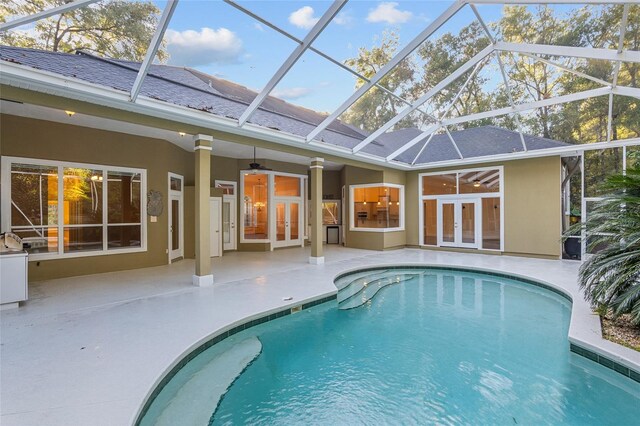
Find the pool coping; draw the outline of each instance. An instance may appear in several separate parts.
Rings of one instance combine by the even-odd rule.
[[[345,269],[334,276],[332,283],[343,277],[353,273],[371,271],[382,269],[428,269],[472,272],[513,279],[551,291],[568,300],[571,304],[571,315],[568,334],[568,339],[571,352],[588,359],[640,383],[640,354],[637,354],[638,362],[633,361],[628,355],[635,351],[602,338],[599,317],[591,312],[590,308],[581,296],[562,286],[548,281],[521,274],[509,273],[500,270],[480,267],[451,266],[429,263],[408,262],[401,264],[389,264],[381,263],[374,266],[362,266]],[[250,315],[233,322],[206,335],[184,350],[158,377],[149,389],[131,422],[134,426],[139,426],[142,419],[159,393],[184,365],[209,348],[223,340],[239,332],[264,323],[337,299],[338,287],[335,290]],[[579,321],[583,321],[589,317],[597,317],[598,341],[593,342],[594,338],[593,333],[578,325]],[[585,306],[589,309],[586,313]]]
[[[320,295],[312,297],[248,316],[227,325],[205,336],[189,347],[159,376],[150,389],[144,399],[144,404],[140,406],[134,417],[133,425],[139,426],[143,418],[146,414],[154,401],[163,389],[185,365],[206,350],[225,339],[242,331],[267,322],[331,301],[337,299],[337,290]]]

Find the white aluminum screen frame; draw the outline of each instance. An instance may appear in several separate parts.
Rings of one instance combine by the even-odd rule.
[[[611,84],[539,56],[544,55],[598,59],[614,62],[617,70],[622,62],[640,63],[640,52],[626,50],[621,42],[624,38],[629,7],[639,3],[635,0],[456,0],[441,14],[432,21],[383,67],[352,94],[305,137],[286,135],[282,138],[294,142],[287,145],[315,148],[323,152],[332,152],[339,156],[360,159],[401,169],[422,169],[436,167],[445,162],[417,163],[417,157],[410,163],[398,162],[397,157],[416,144],[423,142],[422,152],[435,133],[444,129],[462,160],[468,160],[462,155],[454,138],[447,130],[447,126],[502,115],[513,115],[518,125],[518,129],[525,154],[532,157],[547,155],[548,148],[528,152],[518,117],[519,113],[546,106],[562,104],[604,95],[609,97],[609,112],[607,120],[607,140],[598,143],[600,149],[610,146],[611,140],[612,117],[611,110],[614,95],[640,98],[640,89],[617,85],[617,71]],[[414,111],[426,113],[418,108],[466,71],[471,69],[490,55],[496,55],[499,59],[500,52],[511,52],[537,59],[546,64],[601,83],[603,87],[551,98],[542,101],[515,104],[509,95],[510,106],[447,119],[445,113],[419,136],[409,141],[389,155],[382,157],[362,152],[363,148],[389,129],[403,117]],[[415,102],[411,103],[395,96],[408,105],[395,116],[352,149],[331,145],[318,140],[317,136],[370,89],[379,86],[379,82],[403,60],[416,50],[420,45],[466,6],[470,6],[491,41],[488,47],[447,77]],[[496,40],[475,7],[483,4],[508,5],[537,5],[556,4],[579,5],[624,5],[617,49],[604,49],[569,46],[553,46],[524,43],[513,43]],[[302,53],[312,50],[335,64],[341,64],[338,60],[314,48],[313,42],[335,18],[338,12],[348,0],[336,0],[303,40],[297,39],[278,26],[267,21],[231,0],[224,0],[231,6],[275,30],[296,42],[297,46],[256,99],[235,122],[237,129],[246,130],[259,138],[264,133],[247,121],[273,87],[285,77]],[[150,98],[138,95],[144,79],[172,17],[178,0],[170,0],[166,5],[128,98],[129,103],[140,105],[148,105]],[[96,0],[77,0],[60,6],[0,24],[0,31],[5,31],[98,2]],[[510,83],[501,65],[502,80],[508,89]],[[488,161],[492,156],[472,158],[476,162]],[[9,63],[2,68],[14,69]],[[581,151],[594,148],[576,148]],[[566,151],[572,151],[574,147],[567,147]],[[215,119],[210,117],[212,125]]]

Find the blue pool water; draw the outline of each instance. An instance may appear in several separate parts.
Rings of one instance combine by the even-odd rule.
[[[640,384],[568,351],[567,333],[571,306],[565,298],[553,292],[511,279],[470,272],[438,270],[369,271],[341,278],[338,302],[331,302],[242,331],[198,356],[204,358],[250,336],[256,336],[262,344],[262,352],[230,386],[217,407],[210,407],[210,423],[216,425],[239,424],[500,424],[507,425],[572,424],[636,425],[640,414]],[[154,404],[166,404],[179,386],[181,371]]]

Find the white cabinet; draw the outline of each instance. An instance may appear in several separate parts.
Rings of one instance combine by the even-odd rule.
[[[18,302],[27,300],[28,296],[27,272],[28,264],[28,254],[25,252],[2,252],[0,255],[0,309],[4,309],[18,306]]]

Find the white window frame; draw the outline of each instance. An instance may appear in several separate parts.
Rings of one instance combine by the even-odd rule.
[[[238,194],[239,206],[240,243],[245,244],[258,243],[262,244],[269,243],[272,251],[275,238],[275,209],[274,198],[282,198],[294,200],[300,200],[301,206],[301,210],[304,209],[300,217],[302,220],[300,229],[304,228],[304,214],[308,214],[308,204],[304,199],[305,189],[308,184],[308,175],[305,175],[268,170],[240,170],[240,186]],[[258,174],[266,176],[268,184],[267,191],[267,198],[268,218],[267,216],[269,238],[265,239],[245,239],[244,227],[244,181],[245,175],[252,175]],[[275,196],[275,175],[295,177],[300,179],[300,196]],[[302,238],[302,245],[309,236],[305,235]],[[224,181],[215,181],[218,182],[226,182]]]
[[[405,200],[404,185],[388,183],[373,183],[369,184],[361,184],[349,185],[349,230],[356,232],[396,232],[405,230]],[[400,203],[399,220],[399,225],[401,226],[390,228],[375,228],[355,227],[355,210],[354,195],[355,189],[364,188],[369,188],[371,187],[386,187],[399,189],[399,199]]]
[[[180,197],[180,203],[182,210],[178,213],[180,214],[179,221],[179,242],[181,249],[181,255],[184,259],[184,190],[184,176],[172,172],[168,172],[168,193],[167,208],[168,208],[167,215],[171,214],[169,210],[171,207],[171,196],[176,195]],[[172,220],[167,220],[167,233],[168,239],[167,243],[168,257],[168,264],[172,264],[172,231],[171,233]],[[171,187],[171,180],[172,178],[180,180],[180,190],[173,190]]]
[[[2,213],[1,230],[7,232],[11,230],[11,177],[12,163],[25,164],[39,166],[49,166],[58,168],[58,176],[62,175],[64,168],[82,168],[96,170],[100,170],[104,177],[108,176],[109,171],[113,172],[140,173],[141,199],[140,224],[134,223],[111,224],[114,225],[141,225],[141,246],[137,247],[117,249],[108,249],[108,226],[107,211],[108,179],[102,192],[103,220],[98,226],[103,226],[103,245],[102,250],[95,250],[80,252],[65,253],[62,238],[65,226],[61,207],[58,211],[58,220],[56,226],[58,230],[58,251],[54,253],[37,253],[28,255],[30,260],[38,260],[61,259],[97,256],[145,252],[147,251],[147,173],[146,169],[61,161],[21,157],[2,156],[0,163],[2,167],[1,183],[3,195],[0,204],[0,209]],[[63,179],[58,178],[58,205],[63,207]]]
[[[214,188],[216,188],[217,189],[219,184],[225,185],[229,185],[233,187],[233,193],[234,191],[233,197],[237,197],[238,195],[238,184],[236,181],[218,180],[214,180]],[[223,194],[224,197],[231,197],[232,195],[227,194]]]
[[[479,199],[481,204],[483,198],[500,198],[500,249],[486,249],[482,247],[482,241],[479,241],[479,246],[477,250],[481,251],[504,252],[505,239],[504,236],[504,217],[505,213],[504,208],[504,165],[491,166],[465,169],[445,170],[434,172],[418,173],[418,199],[419,235],[419,243],[420,247],[450,247],[438,244],[434,245],[428,245],[424,243],[423,226],[424,228],[424,215],[423,202],[426,200],[456,200]],[[476,172],[485,172],[491,170],[497,170],[499,173],[499,183],[500,189],[498,192],[459,194],[459,174],[473,173]],[[423,195],[423,176],[430,176],[443,175],[445,174],[456,174],[456,194],[428,195]]]

